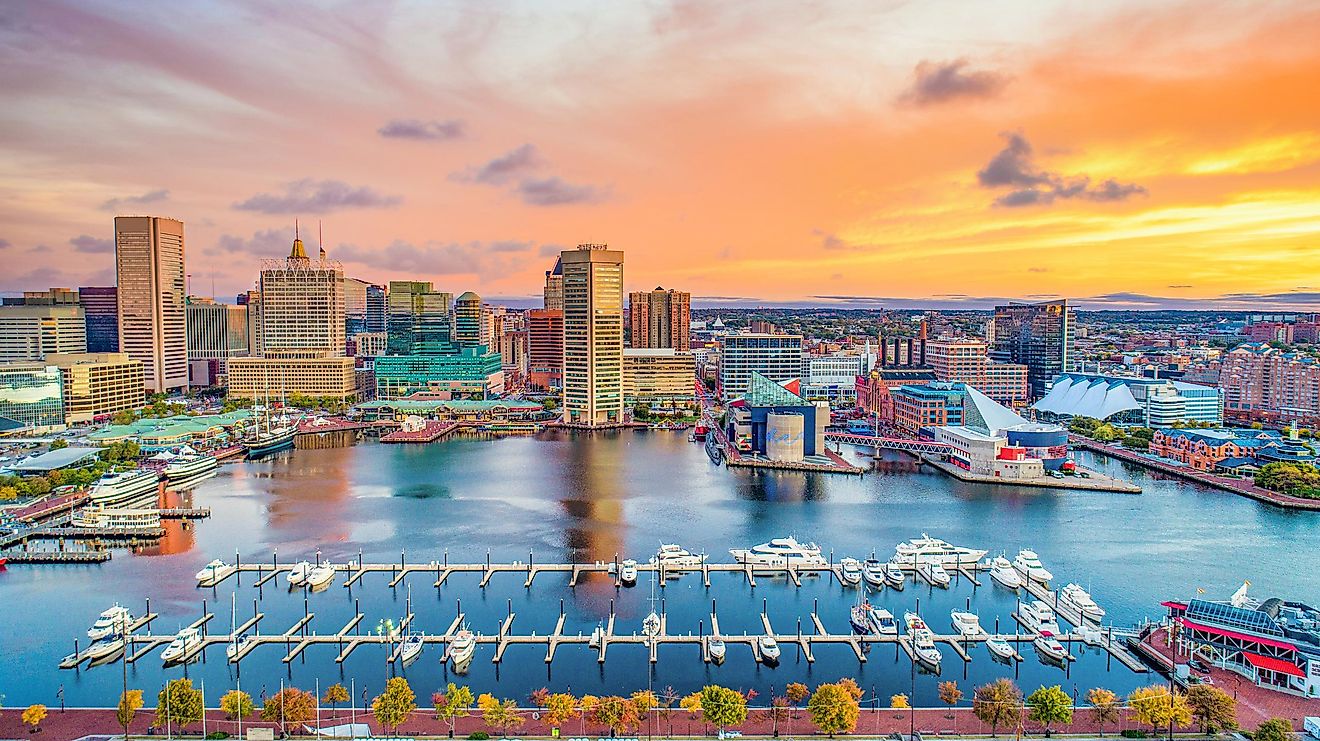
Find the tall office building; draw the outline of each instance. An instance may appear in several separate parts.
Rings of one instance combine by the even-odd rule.
[[[0,306],[0,362],[40,360],[51,353],[85,352],[86,348],[85,318],[82,307],[76,304],[12,304]]]
[[[118,352],[119,344],[118,296],[116,286],[82,287],[78,289],[80,303],[83,307],[86,321],[87,351],[93,353]]]
[[[527,312],[527,382],[531,387],[542,390],[561,389],[563,382],[564,336],[564,312],[559,309],[534,309]]]
[[[930,367],[940,382],[962,382],[983,393],[994,401],[1009,407],[1021,407],[1028,401],[1028,387],[1029,369],[1023,364],[994,362],[987,355],[987,344],[979,339],[938,338],[927,342],[925,356]]]
[[[460,295],[454,303],[454,341],[460,347],[473,347],[481,343],[482,305],[480,296],[470,290]]]
[[[387,304],[387,348],[390,355],[405,355],[418,354],[439,355],[450,354],[458,350],[453,336],[452,318],[453,298],[451,293],[435,291],[430,281],[390,281]]]
[[[1043,397],[1051,380],[1069,369],[1069,356],[1072,339],[1072,314],[1066,299],[1062,300],[1028,304],[1015,303],[1005,306],[997,306],[989,331],[990,358],[1000,362],[1027,365],[1030,391],[1033,398]]]
[[[719,375],[719,392],[722,397],[730,399],[746,394],[753,371],[776,382],[784,382],[804,375],[803,339],[802,335],[745,333],[726,335],[723,339]]]
[[[369,282],[357,278],[345,277],[344,282],[344,291],[346,335],[351,336],[366,331],[367,317],[368,293],[371,286]]]
[[[387,327],[387,297],[385,287],[373,284],[367,285],[366,300],[365,331],[370,332],[385,332]]]
[[[145,388],[152,393],[186,389],[188,382],[185,300],[186,286],[184,224],[180,221],[161,217],[121,216],[114,219],[119,310],[119,344],[121,351],[142,363]]]
[[[633,292],[629,294],[630,346],[634,348],[668,348],[683,352],[690,350],[690,293],[657,288],[649,292]]]
[[[623,371],[623,251],[608,250],[606,245],[585,244],[561,254],[563,289],[564,340],[563,419],[566,424],[593,426],[618,424],[624,422]]]
[[[192,298],[186,309],[190,384],[194,386],[212,386],[224,384],[230,359],[247,355],[250,348],[248,306],[220,304],[211,299]]]
[[[545,283],[543,291],[543,308],[549,310],[562,310],[564,306],[562,259],[558,257],[553,268],[545,273]]]
[[[122,353],[76,353],[51,355],[47,362],[61,371],[63,407],[66,423],[80,423],[105,419],[119,411],[138,408],[144,403],[144,376],[139,362]]]

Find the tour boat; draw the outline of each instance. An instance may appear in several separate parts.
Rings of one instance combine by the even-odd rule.
[[[1035,581],[1047,584],[1054,576],[1044,567],[1038,555],[1033,550],[1022,549],[1014,560],[1014,565],[1029,578]]]
[[[699,570],[706,561],[707,557],[703,554],[696,554],[689,551],[676,544],[661,544],[656,555],[651,557],[650,563],[671,572],[679,570]]]
[[[947,589],[950,584],[951,578],[949,574],[941,564],[937,562],[922,562],[917,568],[929,582],[934,586]]]
[[[777,538],[749,549],[734,549],[729,551],[737,563],[755,566],[766,566],[779,568],[792,567],[827,567],[829,562],[821,554],[821,549],[813,543],[802,544],[792,537]]]
[[[108,506],[122,503],[158,489],[159,476],[156,471],[148,469],[138,469],[131,471],[110,473],[102,476],[90,490],[89,499],[91,503]]]
[[[1076,609],[1084,618],[1099,622],[1105,617],[1105,611],[1092,598],[1089,593],[1078,584],[1070,583],[1063,588],[1060,594],[1061,599]]]
[[[985,642],[987,648],[994,658],[1007,661],[1013,659],[1016,654],[1015,649],[1006,641],[996,638],[989,638]]]
[[[1021,574],[1008,559],[1002,556],[997,556],[990,563],[990,574],[992,579],[1003,586],[1012,590],[1016,590],[1022,587],[1024,583]]]
[[[418,634],[411,634],[406,636],[400,645],[399,654],[399,658],[402,666],[407,667],[418,658],[424,645],[424,640],[422,635]]]
[[[1039,633],[1059,634],[1060,630],[1053,609],[1043,601],[1037,600],[1030,603],[1022,603],[1018,614],[1029,628]]]
[[[632,559],[627,559],[622,562],[619,571],[620,583],[625,586],[631,586],[636,583],[638,570],[638,565],[636,561]]]
[[[597,649],[599,648],[604,637],[604,630],[598,622],[598,624],[590,635],[588,644],[590,648]]]
[[[877,559],[872,558],[866,560],[863,564],[862,574],[864,579],[869,586],[879,588],[884,586],[885,582],[885,564]]]
[[[716,664],[720,664],[724,661],[726,654],[726,645],[723,639],[718,636],[712,636],[708,642],[708,650],[711,661]]]
[[[334,579],[335,573],[335,568],[333,564],[326,562],[315,565],[307,574],[306,579],[307,585],[312,588],[318,588],[326,586]]]
[[[453,664],[453,670],[458,674],[465,674],[475,653],[476,643],[475,635],[469,630],[463,629],[455,635],[449,647],[449,656]]]
[[[777,663],[781,654],[780,648],[773,636],[767,635],[760,635],[757,639],[762,658],[765,663]]]
[[[841,583],[845,586],[856,586],[860,584],[863,578],[862,563],[856,559],[848,557],[841,559],[839,566],[839,576]]]
[[[885,564],[884,579],[886,584],[894,590],[903,591],[906,581],[906,574],[897,564],[891,561]]]
[[[951,612],[952,624],[955,630],[961,635],[967,638],[975,638],[984,632],[979,623],[979,616],[973,613],[964,611],[954,610]]]
[[[287,583],[292,587],[299,587],[306,583],[313,569],[312,563],[305,561],[301,561],[293,565],[286,577]]]
[[[214,582],[218,574],[229,567],[223,560],[215,559],[210,562],[201,570],[194,575],[198,582],[205,583]]]
[[[125,645],[124,637],[116,633],[115,633],[94,641],[86,650],[85,657],[93,662],[115,654],[124,649]]]
[[[72,515],[70,522],[74,527],[119,530],[158,530],[161,526],[159,509],[112,509],[96,503],[87,505]]]
[[[918,562],[935,561],[944,565],[953,566],[961,564],[973,565],[986,555],[987,551],[952,545],[944,540],[933,538],[923,533],[921,537],[900,543],[896,547],[895,561],[901,564],[913,564]]]
[[[102,612],[87,633],[89,639],[96,641],[124,632],[134,621],[134,617],[128,609],[117,604]]]
[[[1043,657],[1052,661],[1061,663],[1067,660],[1069,656],[1065,647],[1055,638],[1053,633],[1046,631],[1042,631],[1040,635],[1033,641],[1033,645],[1039,654]]]
[[[175,482],[215,470],[218,465],[218,460],[212,456],[196,454],[178,456],[170,460],[163,468],[163,473],[168,482]]]
[[[943,657],[935,645],[933,634],[917,613],[908,612],[904,615],[908,634],[911,640],[913,652],[916,659],[925,666],[938,672]]]
[[[200,631],[196,628],[189,627],[181,630],[161,654],[162,661],[167,665],[181,661],[187,654],[200,645],[203,640]]]
[[[253,641],[253,635],[245,633],[234,638],[226,647],[226,657],[231,662],[235,661],[236,657]]]

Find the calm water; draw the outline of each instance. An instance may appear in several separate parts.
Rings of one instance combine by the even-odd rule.
[[[473,561],[526,559],[530,549],[537,561],[644,559],[663,540],[728,561],[727,550],[794,533],[842,556],[891,555],[894,544],[922,532],[1011,555],[1026,545],[1037,550],[1060,584],[1074,580],[1088,587],[1118,625],[1160,616],[1159,600],[1205,593],[1224,598],[1248,578],[1255,594],[1319,601],[1320,579],[1311,565],[1320,543],[1320,514],[1283,512],[1245,499],[1151,476],[1118,462],[1090,460],[1090,464],[1141,483],[1142,496],[967,485],[898,459],[882,461],[865,478],[732,471],[712,465],[701,448],[675,432],[626,432],[593,436],[547,433],[534,439],[454,440],[431,446],[362,445],[351,449],[295,452],[267,461],[229,465],[194,493],[196,505],[212,507],[213,517],[189,531],[175,526],[160,548],[137,554],[117,551],[113,562],[97,567],[15,567],[0,573],[0,690],[5,705],[54,704],[61,685],[69,705],[113,705],[122,683],[120,665],[61,672],[55,666],[100,611],[117,600],[140,614],[150,597],[156,633],[171,633],[211,609],[211,632],[227,632],[234,602],[241,622],[259,602],[262,633],[281,633],[304,614],[304,595],[285,591],[282,577],[257,590],[250,575],[208,591],[196,589],[193,574],[212,558],[268,560],[276,549],[282,563],[321,554],[341,563],[363,551],[368,561],[431,560]],[[662,647],[654,669],[644,647],[613,645],[603,669],[586,648],[562,647],[547,669],[542,647],[511,647],[498,668],[489,661],[494,647],[482,646],[464,683],[518,699],[540,685],[594,693],[671,686],[683,693],[710,681],[770,693],[792,680],[816,683],[850,675],[885,700],[913,682],[909,662],[878,646],[862,666],[847,647],[817,647],[814,666],[786,644],[780,667],[756,666],[747,648],[731,645],[724,666],[706,668],[695,647]],[[616,600],[618,633],[637,632],[648,607],[649,582],[617,591],[602,577],[568,589],[566,575],[541,574],[529,591],[517,575],[496,575],[486,590],[478,589],[479,574],[455,575],[438,591],[429,574],[410,577],[415,630],[443,632],[460,602],[471,628],[489,635],[512,607],[516,633],[549,633],[564,599],[567,633],[589,633]],[[800,590],[782,580],[760,579],[754,590],[735,575],[714,574],[708,591],[694,575],[674,580],[662,591],[671,633],[695,632],[716,598],[723,633],[759,632],[763,603],[779,633],[792,633],[816,605],[832,632],[845,632],[852,594],[828,579],[805,579]],[[154,655],[129,667],[129,686],[155,692],[166,678],[185,675],[205,681],[209,698],[238,683],[255,695],[286,682],[308,688],[340,681],[375,694],[389,675],[385,646],[363,646],[337,666],[337,646],[312,647],[286,667],[282,646],[256,648],[235,672],[219,646],[209,649],[204,663],[164,670]],[[348,590],[337,585],[308,599],[314,633],[335,633],[361,605],[364,631],[404,616],[410,588],[377,574]],[[979,590],[964,582],[947,592],[910,584],[904,592],[885,591],[878,600],[898,615],[917,604],[937,631],[949,633],[948,612],[970,598],[984,625],[1012,627],[1013,595],[987,581]],[[1076,646],[1080,660],[1068,672],[1038,663],[1028,648],[1017,678],[1028,690],[1044,683],[1127,690],[1150,680],[1108,663],[1104,654]],[[978,647],[967,667],[945,646],[944,678],[970,686],[1015,670],[995,663]],[[440,647],[429,647],[405,673],[421,698],[453,678],[439,665]],[[935,705],[938,677],[916,675],[917,702]]]

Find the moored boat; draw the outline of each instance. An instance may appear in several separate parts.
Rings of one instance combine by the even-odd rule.
[[[839,576],[841,583],[845,586],[855,587],[862,583],[863,576],[862,563],[855,558],[845,557],[840,561],[839,568]]]
[[[749,549],[731,549],[730,553],[737,563],[778,568],[793,567],[819,568],[828,566],[827,560],[822,556],[820,547],[813,543],[801,543],[792,537],[773,539],[767,543],[761,544]]]
[[[944,566],[937,562],[923,562],[916,568],[926,579],[933,586],[947,589],[951,583],[951,578]]]
[[[89,501],[94,504],[109,506],[120,504],[158,489],[160,475],[152,469],[138,469],[129,471],[110,473],[103,476],[93,485],[89,493]]]
[[[726,654],[726,645],[724,640],[718,636],[712,636],[708,642],[708,650],[711,661],[716,664],[720,664],[724,661]]]
[[[884,578],[886,585],[895,590],[903,591],[906,581],[906,575],[900,566],[891,561],[885,564]]]
[[[1022,603],[1019,610],[1019,616],[1027,627],[1039,633],[1059,634],[1060,630],[1053,609],[1043,601],[1037,600],[1030,603]]]
[[[307,573],[306,582],[309,587],[314,588],[318,588],[326,586],[334,579],[335,573],[335,566],[327,561],[314,566]]]
[[[696,554],[689,551],[676,544],[661,544],[656,555],[651,557],[650,564],[662,567],[667,571],[686,570],[695,570],[701,568],[706,559],[705,554]]]
[[[71,516],[70,522],[73,527],[116,530],[158,530],[161,526],[160,511],[153,508],[109,508],[101,504],[94,503],[85,506]]]
[[[943,656],[935,645],[933,634],[917,613],[907,612],[904,617],[908,635],[911,640],[913,653],[918,662],[938,673]]]
[[[110,637],[127,631],[128,627],[134,622],[134,617],[128,609],[117,603],[100,614],[87,633],[89,639],[96,641]]]
[[[210,562],[201,570],[195,574],[196,581],[204,583],[214,582],[219,575],[229,568],[227,563],[220,559],[215,559]]]
[[[863,564],[862,572],[864,579],[869,586],[879,588],[884,586],[885,582],[885,564],[877,559],[872,558],[866,560]]]
[[[293,565],[286,577],[287,583],[292,587],[299,587],[306,583],[309,576],[313,568],[312,563],[305,561],[301,561]]]
[[[1008,559],[1002,556],[996,556],[990,563],[990,573],[992,580],[1011,590],[1016,590],[1022,587],[1024,583],[1021,574]]]
[[[773,636],[767,635],[760,635],[757,639],[758,645],[763,662],[769,664],[776,664],[781,656],[780,648]]]
[[[470,665],[475,652],[476,644],[476,636],[469,630],[463,629],[456,634],[450,644],[448,653],[453,665],[454,672],[458,674],[465,674]]]
[[[1066,648],[1049,632],[1043,632],[1033,640],[1033,646],[1042,657],[1052,662],[1058,663],[1062,663],[1069,659],[1069,655]]]
[[[1061,600],[1073,607],[1085,618],[1097,622],[1101,621],[1105,616],[1105,611],[1097,604],[1086,590],[1076,583],[1070,583],[1063,588],[1060,594]]]
[[[989,638],[985,642],[987,648],[994,658],[1005,661],[1013,659],[1016,655],[1016,650],[1006,641],[996,638]]]
[[[636,583],[638,571],[638,565],[636,560],[631,559],[627,559],[621,562],[619,571],[620,583],[625,586],[632,586]]]
[[[423,636],[419,634],[408,634],[400,645],[399,652],[399,658],[402,666],[407,667],[419,657],[422,651],[424,644]]]
[[[1052,573],[1045,568],[1036,552],[1029,549],[1022,549],[1014,560],[1014,564],[1019,571],[1023,573],[1026,577],[1046,585],[1053,577]]]
[[[972,565],[977,563],[987,554],[985,550],[956,546],[937,538],[933,538],[924,533],[919,537],[896,545],[894,561],[901,564],[915,564],[921,562],[935,561],[948,566],[956,566],[960,564]]]
[[[169,461],[164,467],[162,471],[167,481],[174,482],[190,478],[215,470],[218,465],[218,460],[212,456],[197,454],[177,456]]]
[[[161,654],[161,658],[166,666],[181,661],[203,641],[200,631],[196,628],[189,627],[181,630]]]
[[[230,641],[226,648],[226,657],[231,662],[235,661],[236,657],[252,642],[253,638],[251,634],[245,633]]]
[[[979,616],[973,613],[954,609],[951,613],[952,624],[955,630],[962,636],[968,638],[974,638],[985,632],[979,624]]]

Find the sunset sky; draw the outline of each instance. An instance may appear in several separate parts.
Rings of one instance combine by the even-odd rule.
[[[1315,2],[903,2],[882,0],[769,2],[601,1],[104,3],[34,0],[0,4],[0,291],[113,283],[112,216],[145,213],[184,220],[193,294],[229,297],[254,283],[260,258],[286,254],[297,218],[310,244],[321,220],[328,253],[363,280],[430,279],[443,289],[507,298],[536,296],[559,248],[600,241],[625,251],[628,288],[672,287],[691,291],[696,305],[982,306],[1003,298],[1072,297],[1089,307],[1320,308],[1320,9]]]

